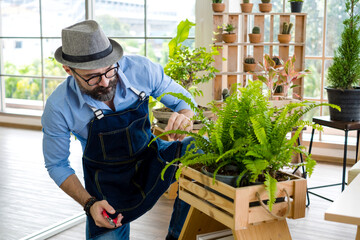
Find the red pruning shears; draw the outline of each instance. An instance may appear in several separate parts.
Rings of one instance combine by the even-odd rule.
[[[103,210],[102,214],[105,219],[114,227],[116,227],[117,219],[113,219],[109,217],[109,216],[105,210]]]

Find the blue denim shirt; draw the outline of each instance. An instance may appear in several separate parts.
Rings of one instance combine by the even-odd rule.
[[[74,78],[70,75],[65,81],[60,84],[48,98],[46,104],[41,120],[43,129],[43,151],[45,162],[45,166],[50,176],[55,182],[59,186],[71,175],[76,172],[71,168],[69,161],[70,133],[73,133],[81,143],[83,151],[86,145],[88,133],[88,125],[94,116],[94,114],[89,105],[98,109],[102,109],[105,114],[113,112],[105,103],[93,99],[86,94],[82,94]],[[165,74],[161,65],[152,62],[146,58],[141,56],[123,56],[119,62],[119,75],[122,81],[117,83],[114,101],[116,111],[121,111],[127,109],[138,100],[138,96],[129,88],[132,87],[140,91],[144,91],[147,95],[155,98],[166,92],[178,92],[190,97],[192,96],[183,88]],[[161,99],[161,103],[175,111],[191,108],[183,101],[168,95]]]

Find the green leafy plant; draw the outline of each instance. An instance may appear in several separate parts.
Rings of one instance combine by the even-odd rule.
[[[285,22],[284,21],[283,26],[282,34],[290,34],[293,26],[293,23],[289,23]]]
[[[260,32],[261,32],[259,27],[255,26],[254,28],[253,26],[252,33],[253,34],[260,34]]]
[[[222,3],[224,1],[222,0],[212,0],[212,3]]]
[[[348,17],[343,23],[344,27],[343,31],[341,35],[341,43],[339,47],[335,50],[333,62],[328,70],[327,76],[327,80],[330,88],[347,89],[351,89],[355,86],[359,86],[360,74],[360,29],[359,25],[360,19],[360,15],[355,12],[359,12],[355,8],[359,1],[360,0],[346,0],[345,3],[346,10]]]
[[[295,55],[291,58],[286,61],[281,68],[275,68],[276,62],[267,54],[265,54],[263,63],[259,62],[258,64],[260,68],[261,73],[251,73],[254,75],[261,81],[265,84],[270,92],[270,99],[273,99],[274,94],[277,88],[281,87],[283,89],[285,98],[287,97],[289,89],[297,86],[292,83],[296,80],[309,74],[310,74],[310,71],[306,69],[303,71],[295,71],[295,63],[296,59]]]
[[[247,0],[243,0],[243,3],[249,3],[251,1]]]
[[[224,29],[224,31],[228,33],[229,34],[233,33],[233,32],[235,28],[233,25],[234,24],[227,24]]]
[[[288,2],[303,2],[303,0],[288,0]]]
[[[184,167],[200,164],[214,170],[214,180],[218,172],[228,165],[234,165],[238,167],[238,184],[245,179],[249,182],[253,182],[261,178],[265,178],[265,184],[270,196],[269,206],[270,210],[275,200],[274,194],[276,190],[276,173],[284,167],[296,167],[302,165],[306,166],[307,172],[311,175],[315,162],[307,153],[303,147],[295,144],[304,126],[309,126],[322,131],[321,126],[302,120],[302,116],[314,108],[325,105],[334,107],[338,106],[325,103],[318,104],[311,102],[291,103],[280,109],[269,107],[268,97],[263,95],[261,89],[262,83],[258,81],[250,82],[247,87],[239,87],[233,90],[231,95],[226,98],[224,105],[220,108],[213,104],[213,112],[218,117],[215,122],[205,119],[201,111],[193,118],[203,121],[203,127],[196,133],[179,130],[168,131],[158,136],[174,133],[191,135],[195,140],[191,143],[183,156],[167,164],[162,173],[163,174],[170,165],[178,161],[181,163],[176,175],[177,179]],[[293,153],[302,153],[306,158],[304,164],[290,165]],[[171,95],[182,99],[194,108],[192,102],[181,94],[169,93]],[[293,130],[291,138],[286,137]],[[199,149],[204,153],[198,153]]]
[[[270,3],[271,0],[261,0],[262,3]]]
[[[202,92],[195,86],[200,83],[204,83],[215,77],[215,73],[219,71],[213,66],[214,59],[213,56],[219,54],[219,53],[216,47],[211,47],[209,51],[203,47],[199,47],[192,50],[189,47],[182,44],[188,37],[190,29],[196,24],[186,19],[186,21],[181,21],[177,27],[177,34],[169,43],[169,59],[164,69],[165,74],[169,76],[186,89],[194,96],[201,96]]]

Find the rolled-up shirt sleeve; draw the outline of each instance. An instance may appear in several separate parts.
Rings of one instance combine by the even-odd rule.
[[[71,175],[76,172],[71,168],[69,161],[70,150],[70,132],[67,126],[63,115],[59,112],[54,111],[50,104],[47,104],[44,111],[41,121],[42,121],[43,131],[43,153],[45,161],[45,166],[50,176],[55,182],[59,186]]]
[[[192,102],[196,105],[195,101],[191,94],[180,85],[164,73],[164,71],[161,65],[152,63],[153,66],[151,67],[152,71],[151,77],[150,81],[151,81],[153,91],[152,96],[156,98],[162,94],[168,92],[181,93],[187,97],[191,99]],[[174,97],[170,95],[166,95],[160,100],[164,105],[177,112],[183,109],[191,109],[189,105],[184,101],[180,99]]]

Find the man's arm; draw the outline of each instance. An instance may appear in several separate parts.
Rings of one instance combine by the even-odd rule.
[[[60,186],[61,189],[76,201],[77,201],[83,208],[91,196],[85,189],[75,174],[68,177]],[[113,228],[113,226],[107,221],[105,219],[102,215],[103,208],[104,209],[111,214],[114,214],[115,212],[114,208],[108,204],[107,200],[101,200],[103,201],[98,201],[93,204],[90,208],[90,212],[91,216],[94,220],[96,225],[100,227]],[[117,216],[116,227],[120,227],[123,216],[120,214]]]
[[[181,129],[179,130],[191,131],[193,128],[193,120],[189,120],[194,116],[194,112],[191,110],[187,109],[183,109],[181,110],[173,113],[169,119],[167,126],[166,125],[165,131],[174,130]],[[183,140],[185,137],[185,135],[175,134],[170,134],[170,138],[171,138],[175,140]]]

